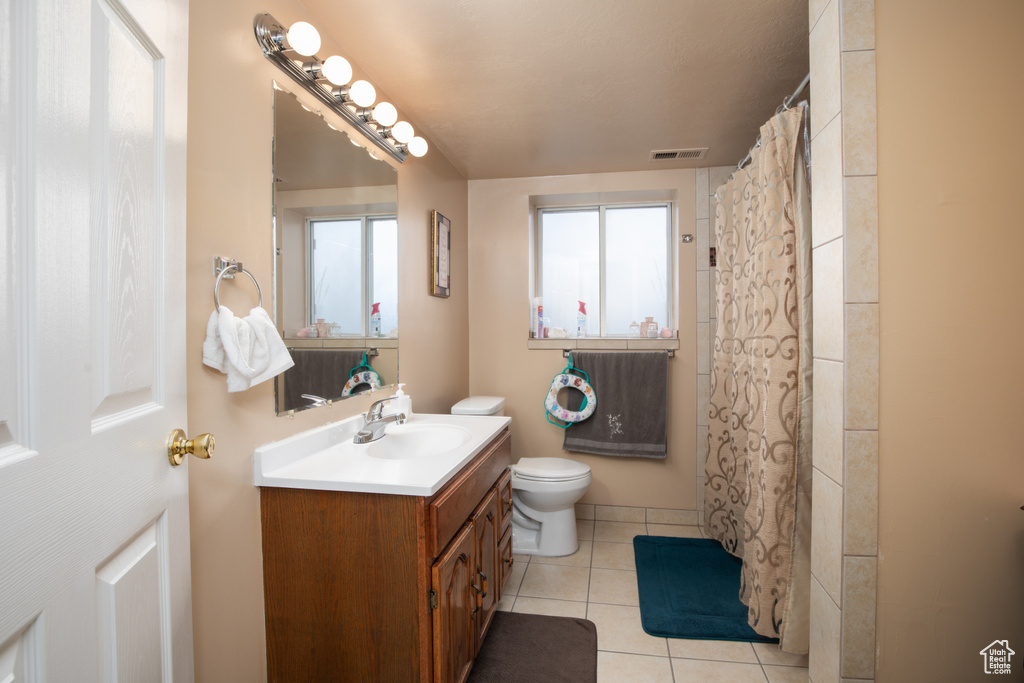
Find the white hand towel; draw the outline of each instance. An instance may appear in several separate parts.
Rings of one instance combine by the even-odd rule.
[[[223,347],[221,343],[218,327],[219,316],[217,310],[214,310],[209,318],[207,328],[207,335],[203,344],[203,363],[219,371],[224,372],[225,356]]]
[[[295,365],[267,312],[260,307],[252,308],[249,316],[239,319],[227,306],[221,306],[219,313],[215,310],[208,323],[207,338],[204,342],[204,363],[227,374],[228,392],[243,391],[272,377]]]
[[[294,366],[294,362],[268,313],[262,307],[257,307],[250,310],[250,315],[246,318],[253,330],[259,341],[256,346],[256,352],[259,357],[258,365],[263,366],[263,370],[259,371],[252,380],[251,386],[273,378]]]

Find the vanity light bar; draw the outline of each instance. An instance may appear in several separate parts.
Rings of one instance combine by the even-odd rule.
[[[399,141],[392,133],[392,127],[376,120],[377,115],[386,123],[395,109],[390,105],[381,109],[382,102],[373,108],[356,104],[368,92],[373,93],[373,88],[366,80],[334,87],[323,75],[325,63],[313,54],[319,47],[319,35],[311,25],[299,21],[288,30],[268,13],[256,14],[254,21],[255,37],[265,56],[323,104],[360,131],[377,146],[399,162],[404,162],[408,155],[421,156],[426,153],[427,143],[421,136]],[[302,37],[304,45],[296,46],[291,44],[296,35]],[[317,35],[314,42],[311,33]]]

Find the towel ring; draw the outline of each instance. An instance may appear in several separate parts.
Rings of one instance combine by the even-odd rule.
[[[221,270],[217,276],[214,291],[214,301],[216,310],[220,311],[220,307],[218,294],[221,283],[226,274],[232,271],[239,272],[248,276],[252,281],[257,290],[258,298],[258,307],[262,307],[262,292],[259,284],[255,277],[247,270],[236,265],[229,265]]]

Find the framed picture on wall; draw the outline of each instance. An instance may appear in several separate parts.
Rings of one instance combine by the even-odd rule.
[[[449,298],[450,292],[450,262],[451,248],[450,241],[451,225],[450,220],[435,210],[431,212],[431,257],[432,263],[431,272],[430,295]]]

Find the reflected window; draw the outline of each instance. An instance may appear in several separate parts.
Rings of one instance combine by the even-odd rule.
[[[371,318],[375,305],[380,314],[380,337],[397,335],[398,318],[397,313],[398,284],[397,263],[397,219],[393,214],[307,219],[307,236],[310,280],[308,286],[310,324],[321,318],[332,327],[332,335],[363,337],[371,335]]]

